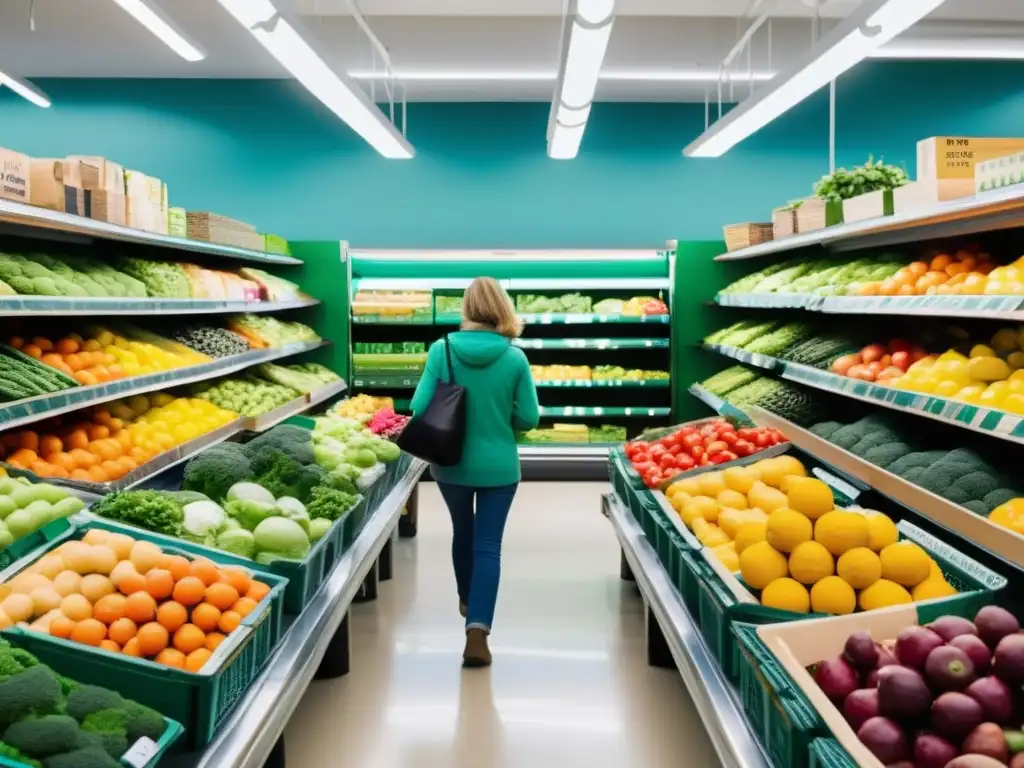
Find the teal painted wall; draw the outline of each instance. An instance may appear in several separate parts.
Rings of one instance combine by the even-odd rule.
[[[544,152],[548,104],[410,104],[410,137],[419,155],[412,162],[384,161],[296,84],[280,81],[216,81],[62,80],[39,82],[53,96],[54,108],[42,111],[0,90],[0,144],[38,156],[99,153],[167,180],[173,204],[197,210],[213,210],[296,239],[346,239],[363,247],[658,247],[670,238],[719,239],[723,223],[764,219],[773,206],[809,193],[812,182],[827,171],[827,97],[824,91],[719,160],[683,159],[681,149],[703,129],[703,105],[596,104],[579,158],[570,162],[551,161]],[[913,170],[915,140],[933,134],[1020,135],[1024,108],[1024,63],[942,64],[918,63],[867,64],[841,79],[838,89],[838,163],[856,165],[870,153]]]

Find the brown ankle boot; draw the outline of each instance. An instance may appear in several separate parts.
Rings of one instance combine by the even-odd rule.
[[[488,645],[487,634],[482,628],[470,628],[466,634],[466,642],[463,657],[463,667],[482,667],[491,666],[492,658]]]

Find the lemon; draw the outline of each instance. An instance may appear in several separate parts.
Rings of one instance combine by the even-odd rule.
[[[769,486],[777,488],[785,475],[785,466],[778,464],[777,457],[761,460],[754,465],[760,472],[761,478],[761,482]]]
[[[767,521],[748,521],[740,525],[734,537],[734,541],[737,554],[742,554],[745,549],[753,544],[766,541],[767,529]]]
[[[690,525],[692,532],[701,542],[708,534],[713,527],[717,527],[710,523],[702,517],[698,517]]]
[[[837,557],[854,548],[866,546],[868,541],[868,519],[857,513],[841,510],[833,510],[822,515],[817,521],[814,528],[814,540],[824,545],[833,555]]]
[[[788,454],[784,454],[772,459],[774,468],[782,473],[783,477],[789,477],[796,476],[807,477],[806,467],[795,457]]]
[[[754,483],[748,495],[748,502],[751,507],[757,507],[769,514],[776,509],[787,507],[787,496],[778,490],[769,486],[760,481]]]
[[[774,511],[769,515],[767,526],[767,541],[776,549],[784,553],[790,553],[801,543],[811,540],[813,533],[813,527],[811,521],[803,515],[790,509],[782,508]]]
[[[882,577],[908,588],[916,586],[928,578],[931,572],[931,561],[926,552],[918,545],[909,541],[902,541],[885,547],[880,554]]]
[[[835,562],[832,556],[825,547],[815,541],[805,541],[797,546],[791,553],[788,563],[791,577],[805,585],[812,585],[820,580],[833,575],[835,567]]]
[[[739,528],[747,520],[747,510],[724,507],[720,509],[717,524],[731,539],[735,538]]]
[[[837,565],[837,574],[854,589],[865,589],[878,580],[882,574],[882,568],[880,559],[872,550],[866,547],[859,547],[847,551],[839,559]]]
[[[710,497],[715,497],[723,491],[727,490],[723,472],[719,471],[713,471],[700,475],[696,478],[699,485],[701,494]]]
[[[857,604],[857,598],[853,588],[839,576],[828,576],[815,584],[811,589],[810,598],[812,608],[815,612],[837,615],[846,615],[854,612]]]
[[[798,582],[789,578],[778,578],[765,587],[761,594],[761,604],[767,607],[799,613],[808,613],[810,609],[810,597],[806,588]]]
[[[912,598],[909,592],[902,586],[886,579],[880,579],[869,587],[861,591],[859,597],[859,605],[862,610],[867,611],[902,604],[908,604],[912,602]]]
[[[700,485],[696,477],[691,477],[674,482],[666,491],[670,494],[679,491],[685,492],[691,496],[697,496],[701,495]]]
[[[759,478],[759,473],[748,467],[731,467],[723,471],[723,477],[728,488],[744,495],[748,493]]]
[[[666,494],[670,504],[677,513],[681,513],[683,508],[692,498],[689,494],[681,491],[676,491],[678,492]]]
[[[717,494],[716,499],[719,507],[725,507],[743,510],[747,509],[749,505],[745,495],[735,490],[727,489]]]
[[[951,586],[944,578],[929,577],[914,588],[911,593],[912,598],[915,602],[945,597],[949,597],[957,594],[956,589]]]
[[[681,517],[686,524],[692,526],[695,519],[702,518],[710,522],[716,522],[718,515],[718,506],[716,501],[712,498],[704,496],[698,496],[693,498],[683,506],[681,513]]]
[[[734,544],[730,542],[712,548],[711,552],[729,572],[733,573],[739,571],[739,559]]]
[[[896,524],[885,514],[878,512],[872,514],[868,512],[868,547],[875,552],[879,552],[884,548],[898,541],[899,533]]]
[[[739,557],[740,570],[744,581],[747,585],[756,590],[762,590],[775,580],[786,577],[788,573],[788,567],[786,557],[776,550],[767,541],[763,541],[752,544],[744,549]]]
[[[805,515],[812,520],[816,520],[833,509],[835,505],[831,490],[827,484],[815,478],[792,477],[787,484],[787,504],[789,508]]]
[[[730,537],[720,528],[714,525],[709,524],[709,530],[700,541],[706,548],[710,549],[731,543]]]

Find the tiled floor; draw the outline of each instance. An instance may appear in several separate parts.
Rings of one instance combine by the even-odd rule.
[[[600,483],[530,483],[520,489],[506,530],[501,591],[491,642],[495,664],[488,671],[460,669],[463,634],[449,557],[450,521],[434,485],[421,485],[419,536],[396,547],[394,579],[382,585],[380,600],[352,608],[353,670],[345,679],[313,683],[285,732],[288,763],[293,768],[647,768],[719,765],[700,721],[676,672],[647,667],[644,650],[642,603],[634,587],[618,579],[619,551],[611,526],[599,511]]]

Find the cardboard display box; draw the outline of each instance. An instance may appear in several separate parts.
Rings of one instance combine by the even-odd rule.
[[[69,155],[66,160],[72,163],[79,163],[92,169],[87,172],[83,170],[83,189],[107,192],[121,195],[125,195],[125,171],[123,167],[105,158],[97,156],[91,156]]]
[[[974,194],[975,167],[977,163],[986,161],[1024,151],[1024,138],[994,138],[950,137],[945,136],[923,139],[917,143],[917,180],[960,180],[966,183],[967,192],[958,196]]]
[[[894,214],[893,190],[878,190],[843,200],[843,222],[850,223]]]
[[[31,198],[30,191],[31,186],[30,177],[30,158],[26,155],[0,147],[0,198],[11,200],[23,203],[30,203]]]
[[[893,205],[895,213],[904,213],[921,210],[934,206],[939,203],[969,196],[974,194],[974,180],[960,179],[931,179],[915,181],[894,190],[893,195]]]
[[[44,158],[33,158],[30,163],[31,191],[30,204],[64,213],[82,216],[88,215],[86,196],[82,187],[82,180],[78,172],[80,168],[79,164],[69,163],[62,159]]]

